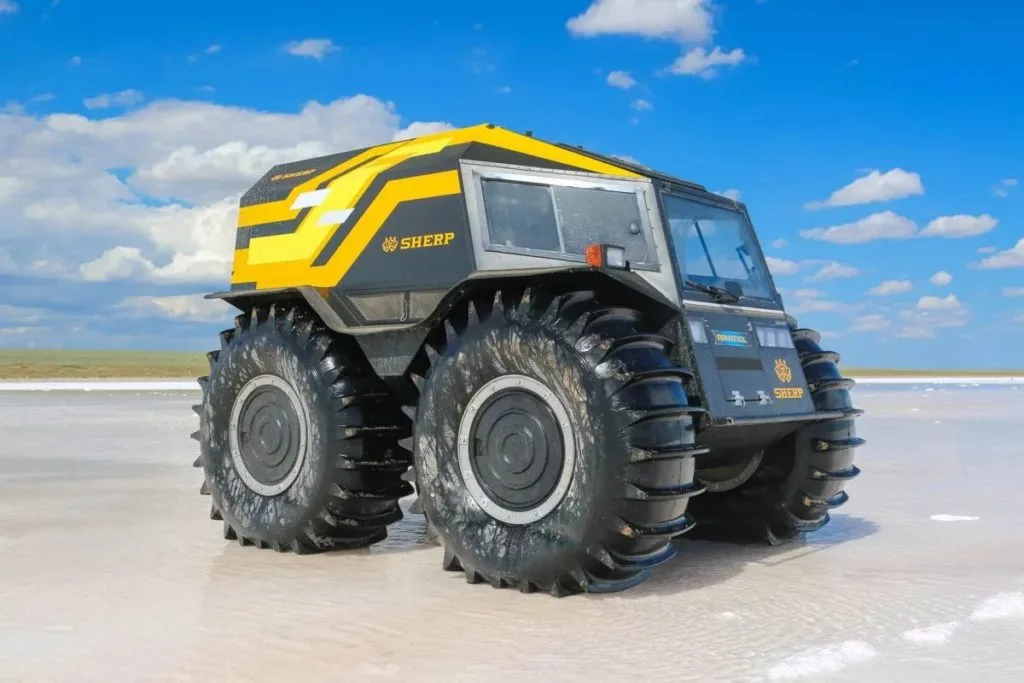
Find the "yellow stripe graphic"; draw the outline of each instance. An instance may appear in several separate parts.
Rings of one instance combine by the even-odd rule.
[[[310,209],[301,223],[293,233],[252,238],[247,249],[236,252],[232,283],[255,282],[259,288],[307,285],[331,287],[337,284],[396,205],[402,201],[460,193],[458,171],[448,171],[388,182],[352,229],[339,250],[326,266],[312,268],[311,264],[338,227],[331,222],[320,225],[322,218],[352,209],[379,175],[408,159],[436,154],[451,146],[477,142],[605,175],[637,178],[641,175],[571,150],[500,128],[481,125],[383,145],[368,150],[319,174],[294,188],[287,199],[240,209],[238,225],[243,227],[293,219],[300,213],[290,208],[298,196],[333,178],[327,185],[328,194],[320,204]]]

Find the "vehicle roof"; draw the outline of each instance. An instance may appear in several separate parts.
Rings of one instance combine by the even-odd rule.
[[[539,167],[567,169],[621,177],[645,177],[654,181],[702,192],[709,192],[700,184],[664,173],[625,159],[585,149],[581,146],[549,141],[534,137],[531,132],[520,133],[487,123],[467,127],[445,130],[338,153],[280,164],[270,169],[242,198],[242,206],[279,201],[301,189],[324,188],[345,167],[351,167],[358,159],[399,158],[401,164],[416,163],[425,173],[430,166],[455,163],[459,159],[497,162]]]

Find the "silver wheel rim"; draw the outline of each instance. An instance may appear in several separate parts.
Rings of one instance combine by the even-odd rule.
[[[245,384],[233,403],[229,425],[229,441],[231,458],[237,473],[249,489],[263,496],[275,496],[286,490],[295,482],[304,464],[308,429],[308,414],[296,391],[285,380],[273,375],[259,375]],[[259,481],[253,476],[242,457],[241,448],[238,438],[238,429],[242,410],[250,396],[258,389],[266,386],[272,386],[283,392],[289,399],[293,409],[299,417],[299,438],[298,453],[294,463],[284,478],[275,484],[266,484]]]
[[[575,440],[568,412],[560,399],[542,382],[524,375],[505,375],[490,381],[475,392],[468,402],[460,422],[458,436],[458,461],[461,475],[470,496],[491,518],[513,525],[523,525],[535,522],[550,514],[561,502],[570,488],[575,468],[576,455]],[[502,389],[519,389],[531,392],[545,403],[554,415],[562,436],[564,453],[563,467],[555,488],[547,498],[538,506],[528,510],[512,510],[502,507],[488,496],[477,479],[472,466],[469,440],[474,418],[487,400]]]

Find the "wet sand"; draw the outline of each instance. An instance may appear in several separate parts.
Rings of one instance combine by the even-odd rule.
[[[863,474],[848,486],[851,499],[822,531],[783,549],[679,540],[680,555],[641,587],[618,595],[559,598],[466,584],[461,575],[441,571],[441,549],[426,542],[422,516],[409,516],[394,528],[388,541],[368,551],[302,557],[240,547],[220,537],[220,523],[207,519],[208,499],[199,495],[200,473],[192,468],[195,392],[1,392],[0,403],[0,681],[217,681],[651,681],[907,681],[1020,681],[1024,675],[1024,510],[1019,493],[1024,476],[1024,386],[858,386],[857,403],[868,410],[859,430],[869,443],[857,455]]]

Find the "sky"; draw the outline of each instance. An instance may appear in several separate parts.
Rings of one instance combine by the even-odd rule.
[[[847,366],[923,368],[1020,368],[1024,334],[1024,179],[1024,5],[1008,0],[956,1],[860,0],[552,0],[536,3],[424,2],[353,3],[180,0],[165,7],[125,0],[0,0],[0,347],[210,349],[234,310],[201,295],[228,288],[238,197],[273,165],[423,133],[487,122],[633,159],[746,202],[788,309],[803,325],[819,329]]]

